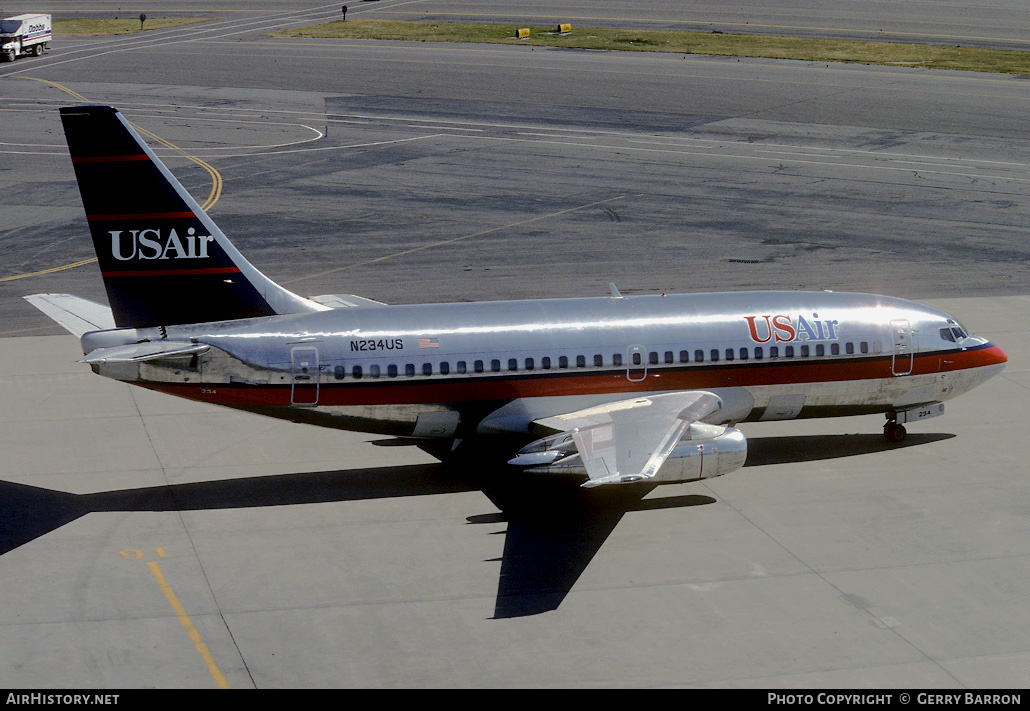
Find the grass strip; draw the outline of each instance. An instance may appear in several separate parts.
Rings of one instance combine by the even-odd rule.
[[[730,33],[573,27],[571,33],[559,34],[556,26],[530,26],[530,37],[523,39],[515,38],[517,25],[353,19],[280,31],[272,36],[290,37],[518,44],[539,46],[601,50],[639,51],[786,59],[806,61],[918,66],[928,68],[1030,75],[1030,52],[936,45],[842,40]]]
[[[139,17],[121,18],[93,18],[53,19],[53,35],[58,36],[116,35],[125,34],[130,34],[208,21],[215,18],[148,18],[143,24],[142,31]]]

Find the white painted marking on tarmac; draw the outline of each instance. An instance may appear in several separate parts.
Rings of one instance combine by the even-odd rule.
[[[517,135],[532,136],[548,137],[555,138],[568,138],[567,136],[561,135],[544,133],[526,132],[517,132]],[[589,136],[578,136],[576,137],[585,140],[595,140],[597,137]]]
[[[407,124],[408,127],[426,130],[445,130],[464,131],[483,132],[483,129],[479,129],[457,126],[453,127],[443,126],[431,126],[411,124]]]

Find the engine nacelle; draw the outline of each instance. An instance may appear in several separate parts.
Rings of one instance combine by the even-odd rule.
[[[655,480],[660,483],[676,483],[716,477],[738,469],[744,465],[747,455],[747,442],[743,433],[736,428],[724,427],[694,423],[688,431],[691,439],[683,438],[657,473]]]
[[[688,429],[651,481],[663,484],[680,483],[719,476],[743,467],[747,455],[747,442],[742,432],[738,429],[695,422]],[[546,448],[528,448],[508,462],[513,465],[526,467],[526,473],[575,476],[588,476],[579,454],[572,444],[571,437],[557,437],[546,441],[550,446]],[[639,480],[639,478],[627,478],[623,481]]]

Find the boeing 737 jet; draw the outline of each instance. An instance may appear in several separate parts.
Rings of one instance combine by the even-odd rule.
[[[623,297],[615,287],[604,297],[391,306],[351,295],[301,297],[272,282],[245,259],[118,111],[107,106],[63,107],[60,112],[110,308],[66,294],[38,294],[25,298],[80,338],[85,361],[99,375],[173,395],[315,425],[406,437],[441,457],[493,439],[509,464],[533,474],[577,477],[586,488],[634,482],[673,483],[718,476],[743,466],[747,442],[735,425],[741,422],[868,414],[885,414],[887,440],[902,441],[906,423],[943,414],[943,403],[977,386],[1005,367],[1006,353],[938,309],[892,297],[852,293],[764,291]]]

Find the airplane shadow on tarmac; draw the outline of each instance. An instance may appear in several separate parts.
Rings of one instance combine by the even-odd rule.
[[[92,512],[207,510],[346,501],[465,492],[481,490],[501,511],[468,516],[470,525],[507,523],[494,614],[495,619],[539,614],[558,608],[584,570],[626,513],[667,508],[683,508],[714,503],[716,499],[703,495],[682,495],[644,499],[655,487],[647,483],[588,490],[573,482],[509,477],[488,477],[433,464],[277,475],[112,491],[78,495],[0,480],[0,556]],[[903,444],[888,444],[877,435],[846,435],[761,438],[750,438],[747,466],[776,465],[862,455],[892,449],[926,444],[953,437],[953,434],[911,434]]]

